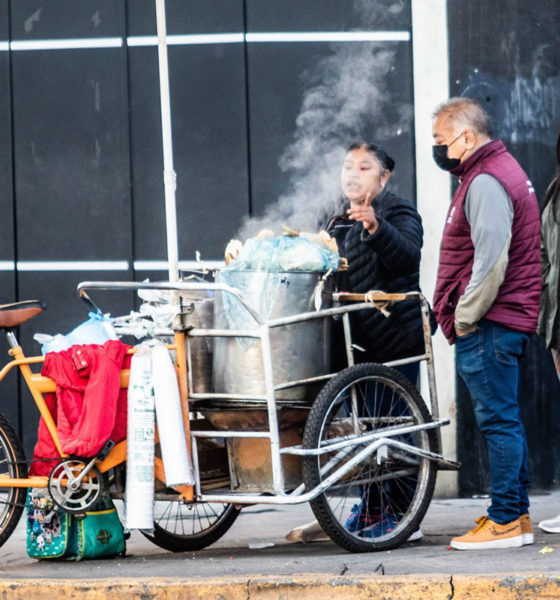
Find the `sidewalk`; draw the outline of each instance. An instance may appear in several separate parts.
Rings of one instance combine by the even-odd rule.
[[[128,556],[124,558],[76,563],[62,562],[38,562],[25,555],[24,520],[0,552],[0,597],[12,600],[40,598],[178,599],[185,598],[206,598],[223,600],[317,598],[324,600],[335,593],[339,598],[422,599],[490,598],[497,599],[560,598],[560,535],[545,534],[535,527],[535,545],[514,549],[461,552],[448,549],[449,538],[472,528],[475,518],[485,513],[486,499],[433,500],[422,525],[423,539],[392,551],[364,554],[350,554],[330,542],[290,545],[283,537],[292,528],[313,519],[309,505],[286,507],[255,506],[245,509],[230,531],[214,545],[196,553],[172,554],[152,545],[137,531],[128,542]],[[560,490],[549,494],[532,496],[532,519],[535,526],[538,521],[560,513]]]

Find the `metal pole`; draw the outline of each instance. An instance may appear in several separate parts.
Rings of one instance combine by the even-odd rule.
[[[177,282],[179,278],[176,203],[175,195],[176,187],[176,174],[174,170],[173,159],[171,116],[166,31],[166,23],[165,0],[155,0],[156,4],[157,27],[161,109],[164,175],[167,245],[169,276],[169,282]]]
[[[279,427],[276,406],[274,387],[274,382],[270,342],[270,329],[265,325],[260,329],[261,333],[261,345],[264,377],[266,390],[269,430],[271,453],[271,463],[274,486],[274,489],[277,495],[284,495],[284,479],[280,451]]]

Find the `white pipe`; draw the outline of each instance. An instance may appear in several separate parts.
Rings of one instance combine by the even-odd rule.
[[[167,245],[169,276],[169,282],[177,282],[179,278],[176,206],[175,192],[176,188],[176,174],[174,170],[173,161],[171,115],[169,85],[168,58],[167,51],[165,0],[156,0],[157,27],[161,109],[164,175]]]

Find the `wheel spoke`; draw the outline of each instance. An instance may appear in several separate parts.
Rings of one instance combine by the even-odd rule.
[[[397,452],[386,446],[373,452],[311,502],[312,508],[323,529],[341,546],[352,551],[387,549],[398,545],[407,538],[424,514],[432,494],[435,477],[435,466],[425,459],[419,459],[403,450]],[[360,433],[369,434],[378,431],[390,433],[392,438],[416,447],[436,450],[434,430],[398,435],[394,432],[411,424],[423,423],[431,418],[416,389],[399,373],[382,365],[364,363],[344,370],[325,386],[313,405],[304,431],[304,447],[328,450],[329,444],[355,438],[354,429],[346,424],[358,421]],[[357,453],[365,448],[370,441],[349,447],[347,455],[336,449],[319,456],[305,456],[303,460],[303,472],[306,489],[312,489]]]
[[[27,467],[24,453],[19,438],[4,416],[0,413],[0,472],[4,475],[14,478],[27,478]],[[5,543],[14,530],[21,516],[25,505],[27,492],[27,488],[12,488],[4,487],[0,492],[0,546]]]
[[[177,501],[156,501],[154,511],[154,533],[142,532],[146,537],[159,546],[172,551],[178,551],[197,550],[203,548],[217,540],[234,523],[239,511],[229,504],[198,502],[186,504],[178,498]]]

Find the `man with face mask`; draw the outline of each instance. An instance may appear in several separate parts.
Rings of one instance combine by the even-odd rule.
[[[433,306],[436,318],[450,344],[455,343],[457,370],[469,390],[478,424],[488,443],[491,486],[491,502],[487,516],[480,517],[472,531],[451,540],[451,547],[461,550],[515,547],[534,542],[529,515],[527,445],[518,405],[519,365],[529,335],[536,331],[540,291],[540,254],[539,209],[532,185],[524,171],[499,139],[491,139],[489,118],[478,102],[469,98],[453,98],[435,109],[433,123],[434,159],[438,166],[460,178],[448,212],[441,242],[438,275]]]

